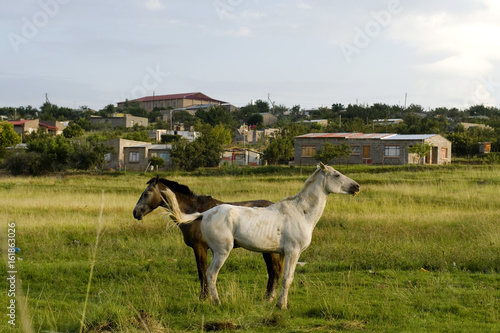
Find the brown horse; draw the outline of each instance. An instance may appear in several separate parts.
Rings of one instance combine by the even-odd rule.
[[[205,211],[224,203],[209,196],[204,196],[196,195],[186,186],[157,176],[147,182],[148,185],[142,194],[135,207],[133,213],[134,218],[138,220],[142,220],[144,216],[160,206],[169,208],[164,196],[163,192],[167,187],[174,193],[178,202],[180,210],[184,213],[188,214]],[[208,245],[200,230],[201,218],[190,223],[178,225],[183,234],[185,244],[193,248],[196,261],[201,288],[200,295],[200,299],[205,299],[208,295],[207,282],[206,278]],[[283,259],[276,253],[263,253],[268,273],[268,281],[267,285],[266,296],[269,301],[273,300],[275,296],[280,276],[283,270]],[[258,207],[266,207],[274,203],[266,200],[254,200],[256,201],[228,202],[226,203],[237,206]]]

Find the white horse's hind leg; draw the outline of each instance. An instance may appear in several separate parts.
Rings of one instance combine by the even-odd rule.
[[[277,307],[280,309],[287,309],[287,297],[290,286],[293,280],[294,274],[295,269],[299,258],[300,253],[301,252],[298,251],[294,252],[285,254],[285,263],[283,277],[282,288],[281,293],[277,302]]]
[[[213,252],[213,255],[211,263],[206,273],[207,284],[212,300],[216,304],[221,304],[218,294],[216,286],[216,282],[219,270],[220,270],[230,253],[230,250],[220,252]]]

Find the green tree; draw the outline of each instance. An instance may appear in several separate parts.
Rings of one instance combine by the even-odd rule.
[[[257,112],[260,113],[266,113],[270,112],[270,107],[268,102],[258,99],[260,100],[255,101],[255,105],[258,110]]]
[[[175,112],[172,114],[172,122],[175,123],[182,123],[186,126],[191,126],[195,124],[196,122],[196,117],[192,115],[188,112],[184,110],[180,110]]]
[[[82,136],[84,133],[84,131],[82,127],[76,123],[72,122],[63,130],[63,134],[66,138],[70,138]]]
[[[458,156],[465,156],[473,154],[474,145],[474,141],[472,137],[465,131],[459,131],[461,130],[448,134],[447,139],[451,141],[452,145],[452,153]]]
[[[431,150],[433,146],[434,145],[430,144],[423,142],[424,143],[414,145],[410,147],[408,147],[408,152],[417,155],[419,159],[419,162],[425,162],[425,157]]]
[[[75,111],[69,108],[65,107],[58,107],[57,105],[46,102],[41,108],[39,116],[39,120],[70,120],[77,119],[78,117]]]
[[[262,127],[263,123],[263,117],[262,115],[258,113],[254,113],[247,118],[247,125],[252,126]]]
[[[91,138],[86,139],[80,137],[72,140],[72,144],[74,148],[74,150],[71,155],[71,164],[74,168],[82,170],[89,170],[95,168],[103,169],[105,162],[105,155],[114,152],[114,148],[95,141]]]
[[[120,112],[133,115],[133,116],[142,117],[148,118],[148,112],[144,109],[140,107],[140,103],[137,101],[132,101],[126,100],[123,106],[124,107],[114,108],[110,108],[108,104],[106,111],[108,112],[111,110],[114,112]]]
[[[347,159],[353,153],[351,148],[348,144],[344,143],[342,143],[339,147],[338,145],[339,157],[339,164],[344,158]]]
[[[6,163],[6,169],[13,175],[18,175],[22,174],[26,172],[30,174],[35,176],[40,174],[43,170],[41,163],[41,157],[39,153],[35,152],[27,152],[23,149],[21,150],[17,150],[11,151],[7,154]]]
[[[300,105],[294,105],[290,110],[290,118],[291,122],[295,122],[301,119],[302,117],[302,115],[300,113]]]
[[[292,159],[294,155],[293,139],[289,137],[280,137],[272,140],[263,152],[263,157],[268,163],[273,164],[283,163],[288,161]]]
[[[135,131],[127,133],[122,137],[125,139],[139,141],[150,141],[149,135],[148,134],[146,130],[141,130],[139,131]]]
[[[165,164],[165,160],[164,162],[163,158],[156,156],[154,156],[149,159],[149,162],[152,167],[153,166],[158,172],[158,168],[164,165]]]
[[[338,150],[335,145],[330,143],[326,140],[325,140],[323,145],[321,149],[317,151],[315,156],[313,157],[318,161],[327,164],[333,159],[337,158],[339,156],[338,154]]]
[[[195,117],[199,118],[203,123],[210,124],[211,126],[215,126],[219,124],[225,124],[230,127],[236,127],[235,121],[229,111],[225,109],[220,106],[214,106],[206,110],[201,109],[196,113]]]
[[[223,149],[223,145],[231,142],[231,132],[221,124],[213,127],[209,125],[202,125],[200,129],[201,135],[200,137],[196,138],[194,142],[190,143],[185,140],[180,141],[174,145],[171,156],[174,163],[178,168],[191,171],[201,167],[215,167],[219,165]]]
[[[325,141],[321,149],[315,154],[315,159],[325,164],[331,163],[329,162],[334,159],[339,159],[339,165],[343,158],[349,157],[352,151],[349,145],[343,142],[341,145],[335,145],[330,143],[325,140]]]
[[[48,136],[33,140],[28,143],[27,146],[29,152],[35,152],[40,154],[40,173],[44,171],[61,171],[66,169],[69,165],[70,157],[74,150],[73,146],[70,141],[70,140],[61,135],[56,136]]]
[[[6,147],[13,146],[21,142],[21,139],[19,135],[15,132],[13,124],[8,122],[0,122],[0,156],[2,156],[4,152]]]

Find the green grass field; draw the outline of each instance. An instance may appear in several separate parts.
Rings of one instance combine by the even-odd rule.
[[[241,249],[234,250],[219,274],[218,287],[222,305],[216,306],[198,299],[199,285],[192,249],[184,245],[180,231],[157,210],[140,222],[133,219],[132,211],[150,176],[135,174],[99,175],[71,175],[35,178],[21,177],[0,177],[0,213],[2,225],[2,268],[9,272],[7,250],[8,223],[15,223],[15,243],[22,250],[17,253],[15,297],[9,296],[9,280],[0,281],[0,332],[78,332],[85,312],[83,332],[196,332],[220,330],[240,332],[500,332],[500,166],[465,166],[450,168],[408,168],[351,167],[340,170],[361,184],[361,193],[357,196],[330,195],[326,209],[314,232],[312,244],[302,255],[289,296],[289,310],[281,311],[263,300],[267,276],[262,255]],[[313,169],[304,169],[301,176],[297,170],[274,174],[208,177],[177,174],[163,176],[187,185],[198,194],[209,194],[216,198],[229,201],[263,199],[275,201],[298,192]],[[9,301],[16,300],[15,326],[9,324]],[[89,292],[87,291],[91,267],[93,271]]]

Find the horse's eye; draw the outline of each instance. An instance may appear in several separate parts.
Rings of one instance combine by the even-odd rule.
[[[336,173],[333,175],[337,178],[340,177],[340,174]]]

